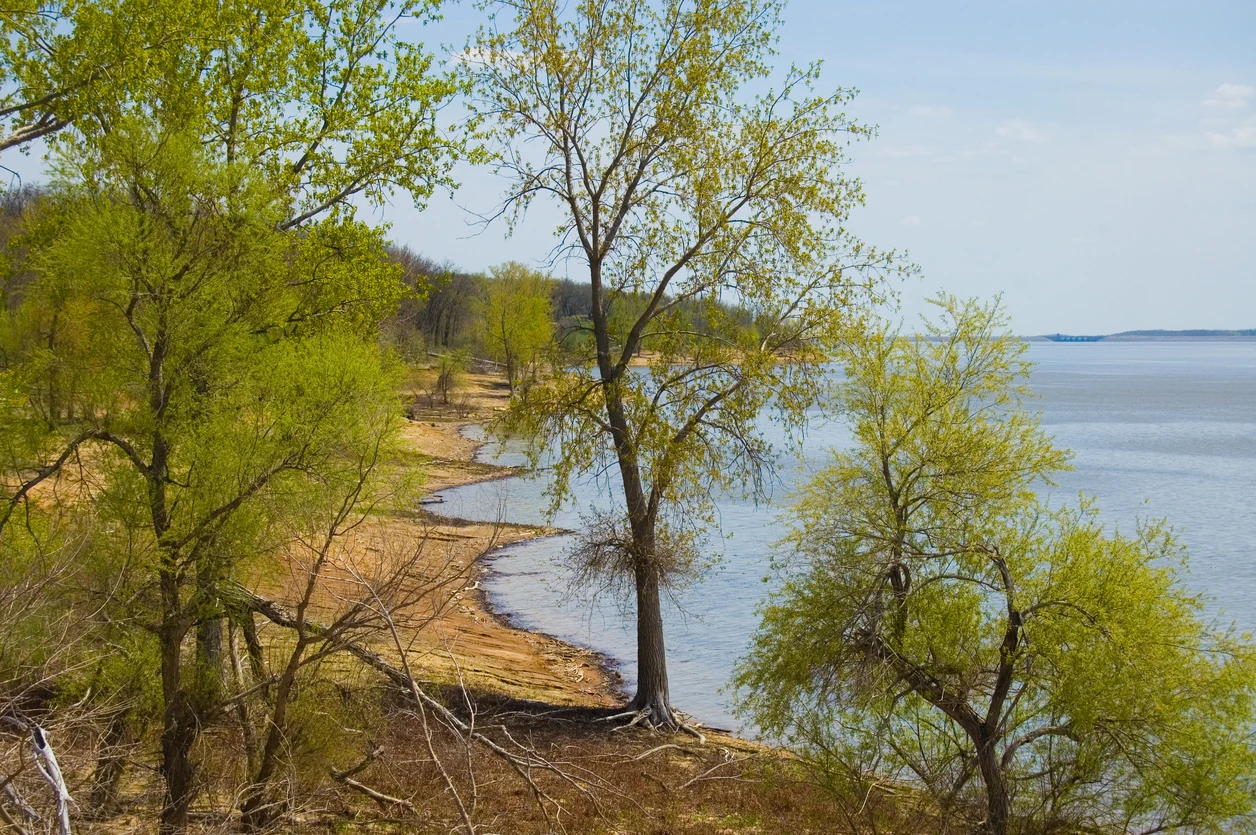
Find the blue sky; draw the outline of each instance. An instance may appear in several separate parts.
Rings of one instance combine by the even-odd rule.
[[[1019,332],[1104,333],[1136,328],[1256,328],[1256,2],[919,2],[835,3],[795,0],[786,8],[779,64],[823,59],[825,83],[861,90],[848,113],[879,128],[877,139],[854,146],[851,172],[865,182],[869,203],[853,216],[851,227],[880,247],[907,249],[924,277],[902,287],[904,311],[911,315],[938,288],[965,295],[1002,293]],[[463,208],[491,211],[502,187],[487,170],[459,169],[463,186],[452,199],[436,195],[425,212],[417,212],[402,199],[382,213],[396,239],[431,257],[475,271],[507,259],[539,262],[549,252],[556,215],[539,204],[510,238],[500,223],[476,235]],[[477,19],[473,7],[465,4],[448,8],[445,21],[424,31],[424,39],[459,44]]]
[[[847,113],[879,128],[876,139],[853,146],[850,173],[864,180],[868,203],[853,214],[850,227],[878,247],[907,250],[924,277],[900,286],[904,313],[911,318],[939,288],[962,295],[1002,295],[1019,333],[1107,333],[1139,328],[1256,328],[1256,0],[1145,2],[830,2],[795,0],[785,10],[778,65],[824,60],[823,84],[861,90]],[[435,195],[421,213],[403,195],[373,218],[390,223],[393,239],[439,261],[477,271],[509,259],[541,264],[552,246],[557,210],[538,202],[511,237],[500,221],[479,232],[470,212],[491,213],[504,187],[487,168],[460,167],[456,172],[462,186],[455,195]],[[410,31],[442,52],[460,51],[481,17],[470,1],[446,5],[444,21]],[[38,179],[38,149],[30,156],[5,159],[28,180]]]

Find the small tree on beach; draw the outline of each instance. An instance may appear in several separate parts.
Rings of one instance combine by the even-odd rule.
[[[517,262],[509,262],[491,269],[491,280],[487,282],[488,297],[485,310],[485,340],[491,356],[504,364],[508,383],[512,394],[527,376],[536,377],[543,354],[552,343],[555,328],[552,321],[551,280],[545,275]]]
[[[534,452],[562,450],[555,468],[554,502],[568,498],[573,476],[582,471],[614,472],[624,495],[622,508],[596,525],[582,565],[631,586],[636,602],[638,690],[630,706],[656,725],[674,725],[669,696],[660,593],[665,586],[689,576],[705,562],[698,553],[702,533],[713,520],[712,498],[724,490],[762,495],[773,453],[756,425],[762,407],[773,402],[786,425],[798,429],[820,388],[829,349],[857,318],[863,305],[881,294],[886,273],[897,269],[894,255],[870,249],[844,228],[850,210],[864,199],[860,184],[842,174],[847,143],[872,132],[841,112],[852,92],[815,95],[819,66],[793,67],[773,82],[770,63],[782,5],[778,0],[667,0],[652,2],[526,0],[494,7],[515,18],[509,31],[485,30],[464,62],[475,83],[474,107],[493,125],[500,144],[499,171],[512,181],[503,210],[518,216],[537,196],[554,200],[562,214],[556,258],[568,258],[587,278],[591,304],[586,347],[514,408],[506,427],[534,439]],[[758,328],[738,327],[718,301],[753,313]],[[693,327],[693,310],[706,309],[703,328]],[[639,371],[629,364],[643,352],[651,361]]]
[[[738,669],[743,709],[766,734],[785,739],[828,781],[869,810],[868,797],[890,784],[922,788],[929,817],[968,818],[986,832],[1222,832],[1247,821],[1256,803],[1256,753],[1251,740],[1256,716],[1256,654],[1248,640],[1205,619],[1202,600],[1181,585],[1183,550],[1161,524],[1140,524],[1132,536],[1104,529],[1092,504],[1052,510],[1033,491],[1067,462],[1024,406],[1027,345],[1007,332],[999,308],[940,296],[941,320],[913,338],[884,327],[848,349],[840,402],[850,417],[855,442],[800,492],[786,584],[770,598],[749,656]]]

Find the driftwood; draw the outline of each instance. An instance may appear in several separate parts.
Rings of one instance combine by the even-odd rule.
[[[60,835],[72,835],[68,809],[74,802],[69,792],[46,731],[36,723],[28,723],[12,716],[0,717],[7,724],[31,735],[33,759],[36,767],[53,792],[57,816],[57,828]],[[40,816],[20,797],[10,782],[4,786],[5,795],[29,822],[40,822]],[[12,820],[5,820],[7,824],[21,830]]]

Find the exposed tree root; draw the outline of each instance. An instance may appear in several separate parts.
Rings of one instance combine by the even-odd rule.
[[[700,729],[701,725],[673,708],[668,708],[669,721],[660,722],[655,720],[650,709],[633,709],[600,718],[595,721],[613,722],[628,718],[629,722],[614,730],[618,731],[638,726],[661,732],[682,732],[694,736],[700,744],[706,744],[706,738]]]

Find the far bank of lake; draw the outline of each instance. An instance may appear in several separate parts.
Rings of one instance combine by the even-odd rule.
[[[1078,343],[1033,342],[1028,356],[1037,364],[1032,380],[1045,428],[1075,454],[1075,472],[1063,474],[1050,495],[1063,502],[1082,492],[1096,497],[1106,519],[1129,530],[1138,516],[1167,517],[1179,530],[1192,555],[1189,586],[1212,597],[1218,610],[1245,630],[1256,628],[1256,374],[1256,341],[1155,340]],[[843,425],[818,417],[801,461],[785,463],[770,506],[732,500],[720,501],[720,530],[712,534],[710,548],[724,560],[703,582],[682,591],[668,613],[668,649],[673,703],[708,724],[734,729],[724,685],[757,622],[754,608],[767,592],[771,546],[787,527],[787,498],[792,485],[825,462],[829,448],[845,446],[849,437]],[[568,538],[556,536],[510,545],[495,556],[486,586],[492,606],[510,614],[518,625],[602,651],[619,660],[629,689],[633,686],[635,635],[617,600],[606,594],[591,602],[569,596],[561,560]],[[533,476],[444,490],[444,512],[466,518],[495,519],[533,525],[547,522],[543,472]],[[575,530],[591,505],[606,504],[614,486],[590,481],[581,485],[575,506],[562,509],[549,524]],[[523,457],[509,448],[499,456],[491,443],[480,454],[499,463],[520,464]]]

